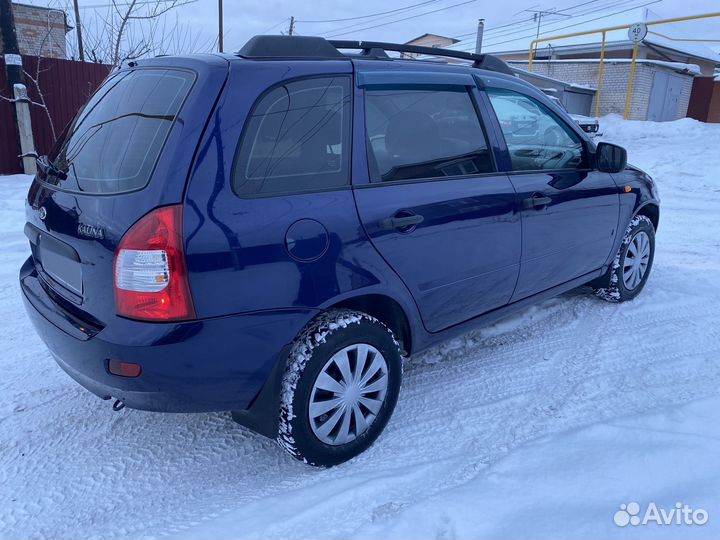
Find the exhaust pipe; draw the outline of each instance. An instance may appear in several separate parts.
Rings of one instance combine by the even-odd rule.
[[[125,404],[122,400],[118,399],[113,403],[112,407],[113,411],[118,412],[125,408]]]

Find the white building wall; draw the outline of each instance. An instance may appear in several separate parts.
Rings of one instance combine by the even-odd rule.
[[[628,118],[635,120],[647,120],[649,101],[652,89],[654,72],[663,71],[683,78],[683,85],[676,118],[682,118],[686,116],[692,87],[693,75],[680,73],[670,68],[655,64],[641,62],[636,65]],[[603,68],[603,77],[600,92],[600,116],[613,113],[622,115],[624,111],[630,68],[630,63],[626,61],[622,62],[606,61]],[[576,84],[594,88],[598,87],[599,62],[574,61],[534,61],[533,72]],[[510,66],[527,69],[528,61],[509,61]],[[594,115],[597,97],[596,92],[590,112]]]

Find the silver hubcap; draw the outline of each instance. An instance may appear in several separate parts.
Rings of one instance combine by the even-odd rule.
[[[648,268],[650,253],[650,239],[646,232],[640,231],[632,240],[628,246],[624,261],[623,270],[623,282],[626,289],[631,291],[635,289],[641,282]]]
[[[382,354],[370,344],[356,344],[344,348],[333,355],[323,368],[317,378],[312,389],[309,405],[309,420],[313,431],[320,441],[329,445],[340,445],[350,443],[366,431],[375,419],[384,401],[388,385],[388,375],[387,364]]]

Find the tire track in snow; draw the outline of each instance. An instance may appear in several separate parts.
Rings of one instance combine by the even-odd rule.
[[[519,448],[563,432],[719,393],[720,369],[716,360],[720,351],[720,287],[707,271],[718,268],[718,218],[703,210],[720,200],[718,179],[712,177],[707,154],[685,155],[682,168],[692,168],[702,177],[683,178],[676,160],[656,157],[663,144],[674,144],[671,136],[622,141],[660,183],[663,204],[656,265],[646,291],[633,303],[614,306],[576,292],[545,302],[518,315],[429,351],[409,362],[396,414],[378,444],[351,462],[331,470],[317,472],[290,461],[275,444],[234,424],[226,414],[158,415],[131,410],[118,414],[70,381],[53,362],[23,315],[15,274],[24,257],[21,227],[23,188],[9,188],[1,206],[0,238],[13,248],[0,252],[0,317],[7,322],[0,330],[5,355],[0,357],[0,521],[0,536],[46,537],[197,536],[205,523],[223,523],[243,536],[325,538],[352,535],[370,523],[385,523],[405,507],[491,473],[492,466]],[[438,533],[452,535],[452,523],[438,523]],[[714,144],[699,137],[698,145]]]

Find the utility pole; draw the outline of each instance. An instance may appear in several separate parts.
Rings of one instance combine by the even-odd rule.
[[[291,16],[290,18],[290,22],[289,26],[288,35],[292,36],[294,33],[295,21],[294,16]]]
[[[5,66],[8,82],[9,95],[13,96],[13,88],[15,84],[24,84],[24,76],[19,49],[11,0],[0,0],[0,34],[2,37],[0,44],[0,50],[5,56]]]
[[[484,19],[480,18],[482,19],[478,19],[477,33],[476,40],[475,50],[475,54],[481,54],[484,28]]]
[[[79,53],[79,60],[85,62],[84,52],[80,14],[78,0],[74,0],[74,6],[75,20],[77,40],[78,47]]]
[[[537,22],[536,40],[539,39],[540,31],[541,27],[541,23],[543,16],[556,15],[565,17],[569,17],[572,15],[562,13],[562,12],[556,10],[556,8],[553,8],[549,10],[533,10],[529,9],[523,11],[528,12],[533,14],[533,21]]]
[[[218,38],[218,48],[220,53],[224,52],[224,35],[223,37],[224,32],[223,27],[224,29],[223,12],[223,0],[218,0],[218,20],[219,28],[218,33],[219,31]]]
[[[533,15],[533,20],[537,22],[537,26],[536,39],[540,39],[539,38],[541,23],[543,13],[542,11],[540,12],[535,12]]]
[[[0,52],[4,55],[8,94],[12,99],[16,99],[16,85],[20,85],[24,89],[25,80],[22,63],[22,58],[20,55],[11,0],[0,0],[0,34],[2,38],[0,42]],[[17,107],[12,107],[15,129],[17,145],[18,150],[22,148],[21,141],[21,133],[18,124],[17,111]]]

